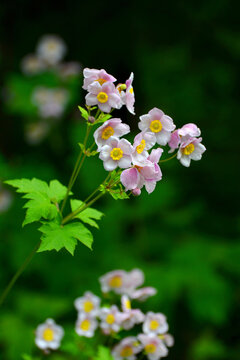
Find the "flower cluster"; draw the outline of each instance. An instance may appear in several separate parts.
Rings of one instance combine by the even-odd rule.
[[[88,291],[74,301],[75,308],[77,309],[78,315],[75,327],[75,331],[79,336],[89,338],[94,336],[97,329],[104,335],[111,338],[115,343],[111,348],[111,352],[114,360],[122,360],[126,359],[131,360],[137,359],[138,354],[145,354],[149,360],[157,360],[168,355],[168,347],[173,346],[173,338],[168,332],[168,325],[166,317],[161,313],[155,313],[150,311],[145,314],[138,308],[134,309],[132,307],[131,300],[145,300],[150,296],[156,294],[156,289],[149,287],[141,287],[144,282],[144,275],[142,271],[138,269],[134,269],[129,272],[122,270],[116,270],[103,275],[99,280],[105,299],[107,294],[108,302],[104,301],[104,305],[101,306],[101,298]],[[58,348],[64,333],[63,329],[52,320],[48,319],[44,324],[39,325],[36,331],[35,343],[41,349],[45,351],[54,350]],[[110,300],[114,300],[113,292],[121,297],[117,304]],[[126,331],[130,332],[129,336],[125,336]]]
[[[137,134],[132,145],[127,139],[121,137],[131,132],[129,126],[123,123],[120,118],[111,118],[106,121],[95,131],[94,136],[100,158],[103,162],[104,167],[106,171],[112,171],[118,168],[124,169],[121,173],[120,180],[126,191],[130,191],[135,195],[140,195],[141,189],[145,186],[147,192],[150,193],[154,191],[157,182],[162,179],[162,173],[158,163],[163,152],[162,147],[167,145],[171,148],[169,152],[177,151],[176,155],[181,164],[188,167],[191,160],[200,160],[205,149],[204,145],[201,144],[200,131],[195,124],[187,124],[177,130],[172,118],[167,115],[161,110],[157,108],[153,108],[148,113],[141,116],[138,125],[141,132]],[[101,113],[109,113],[114,109],[120,109],[124,104],[133,115],[135,98],[132,85],[133,79],[133,72],[130,77],[124,84],[113,85],[116,79],[104,70],[89,69],[87,68],[83,70],[84,80],[83,88],[88,91],[86,98],[86,105],[90,108],[96,105]]]

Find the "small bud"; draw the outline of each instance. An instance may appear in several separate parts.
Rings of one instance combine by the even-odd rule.
[[[139,196],[141,194],[141,190],[138,188],[136,188],[132,190],[132,194],[135,196]]]
[[[95,117],[91,116],[88,117],[88,122],[93,124],[95,121]]]

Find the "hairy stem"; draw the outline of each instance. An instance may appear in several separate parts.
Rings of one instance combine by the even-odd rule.
[[[37,251],[40,245],[40,240],[39,242],[34,248],[17,271],[10,281],[5,289],[2,293],[0,297],[0,306],[2,305],[5,299],[15,283],[19,277],[28,265]]]

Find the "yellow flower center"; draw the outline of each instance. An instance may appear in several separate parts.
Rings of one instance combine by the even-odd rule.
[[[123,150],[122,152],[121,148],[113,148],[110,154],[111,158],[114,160],[119,160],[121,159],[123,155]]]
[[[101,103],[106,103],[108,100],[108,95],[104,92],[99,92],[97,96],[98,101]]]
[[[154,353],[156,350],[156,345],[152,344],[148,344],[145,346],[145,350],[147,354],[152,353]]]
[[[130,93],[133,94],[133,88],[132,86],[129,90]]]
[[[162,125],[160,121],[161,120],[152,120],[150,126],[150,130],[155,133],[157,133],[161,131],[162,129]]]
[[[43,338],[45,341],[49,341],[49,342],[53,340],[54,338],[54,331],[52,329],[48,328],[46,328],[43,333]]]
[[[90,312],[94,309],[94,305],[93,304],[91,301],[85,301],[84,304],[84,311],[88,313],[89,312]]]
[[[100,85],[102,85],[107,81],[105,79],[101,78],[100,78],[95,81],[99,82]]]
[[[136,148],[137,153],[141,154],[143,151],[146,145],[146,143],[144,139],[142,139],[141,142]]]
[[[152,330],[156,330],[159,326],[159,324],[157,320],[152,320],[150,323],[150,329]]]
[[[80,325],[80,328],[84,331],[88,331],[90,327],[91,324],[89,320],[87,319],[86,319],[82,321]]]
[[[131,303],[129,299],[126,299],[125,302],[125,306],[127,310],[131,310]]]
[[[106,140],[113,135],[114,135],[114,129],[110,126],[106,127],[102,132],[102,139]]]
[[[184,155],[189,155],[193,152],[195,148],[193,144],[191,143],[184,148],[183,149],[182,151]]]
[[[133,355],[133,349],[129,346],[125,346],[121,351],[120,353],[121,357],[126,358],[124,357],[128,357],[132,355]]]
[[[110,287],[114,288],[118,288],[122,286],[122,278],[119,276],[115,276],[111,278],[109,282]]]
[[[108,314],[105,320],[106,320],[106,322],[110,325],[112,325],[114,323],[115,319],[114,315],[112,314]]]
[[[52,41],[48,43],[47,46],[48,50],[55,50],[57,47],[57,43],[53,41]]]
[[[126,90],[126,84],[118,84],[117,88],[119,92],[120,93],[122,92],[120,91]]]

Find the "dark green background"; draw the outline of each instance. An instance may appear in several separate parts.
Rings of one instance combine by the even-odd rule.
[[[136,118],[123,110],[119,111],[121,116],[136,132],[138,117],[156,105],[173,118],[178,128],[188,122],[196,122],[202,131],[203,142],[207,149],[201,162],[192,162],[191,168],[184,168],[176,160],[162,165],[163,178],[152,195],[147,195],[144,190],[141,197],[117,202],[110,198],[104,198],[95,206],[106,214],[100,226],[100,231],[94,231],[94,252],[79,245],[73,258],[64,251],[38,254],[16,285],[5,304],[0,310],[0,359],[7,360],[19,359],[21,354],[32,352],[35,327],[47,317],[54,317],[59,323],[71,325],[76,320],[71,301],[86,290],[99,291],[98,276],[115,268],[131,269],[135,267],[142,268],[146,275],[146,284],[154,286],[158,289],[158,295],[147,302],[145,309],[164,312],[169,318],[170,330],[177,342],[170,352],[169,359],[194,360],[222,359],[237,360],[240,356],[239,334],[240,292],[239,288],[240,260],[238,196],[239,181],[238,168],[239,110],[237,92],[239,85],[238,63],[240,54],[237,2],[225,0],[191,1],[147,1],[143,4],[138,1],[105,2],[99,1],[32,2],[15,0],[0,4],[1,38],[1,78],[3,85],[10,73],[19,71],[19,62],[24,55],[34,50],[37,41],[43,34],[54,33],[63,37],[69,48],[67,59],[80,61],[84,67],[104,68],[123,82],[133,70],[135,75],[134,86],[136,97]],[[1,178],[38,177],[47,181],[56,178],[67,184],[77,153],[77,142],[82,140],[82,122],[75,110],[44,143],[37,147],[26,146],[23,138],[22,119],[1,109]],[[40,237],[33,225],[22,229],[23,212],[21,208],[23,202],[17,195],[10,211],[0,217],[1,236],[0,249],[1,268],[0,273],[0,287],[2,289]],[[96,158],[86,161],[74,192],[83,199],[101,182],[105,175],[101,161]],[[83,103],[84,93],[79,91],[76,106]]]

